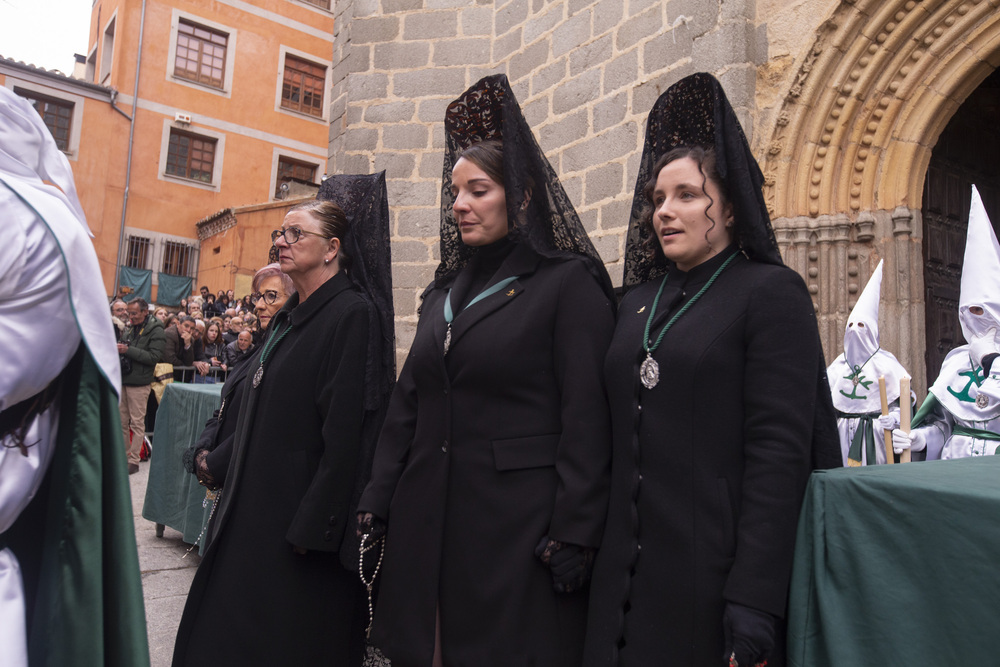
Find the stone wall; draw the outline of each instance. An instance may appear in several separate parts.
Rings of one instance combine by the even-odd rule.
[[[443,145],[443,118],[446,105],[484,75],[506,72],[527,119],[563,183],[616,283],[620,283],[623,238],[643,139],[644,119],[656,98],[673,82],[694,71],[711,71],[719,77],[751,136],[757,68],[766,56],[765,26],[756,24],[755,0],[492,0],[338,0],[336,22],[329,167],[332,173],[362,173],[386,169],[392,218],[393,256],[398,349],[404,353],[412,339],[420,293],[431,279],[438,257],[437,242]]]

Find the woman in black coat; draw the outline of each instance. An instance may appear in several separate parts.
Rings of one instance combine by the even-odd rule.
[[[235,438],[238,410],[246,390],[247,369],[255,366],[251,363],[239,365],[228,374],[222,389],[220,407],[207,422],[198,439],[186,454],[185,465],[189,472],[196,475],[200,483],[208,489],[213,500],[219,497],[215,493],[224,486]],[[280,270],[280,265],[272,263],[258,270],[253,277],[252,284],[255,307],[264,328],[284,305],[295,290],[290,278]],[[218,324],[211,322],[206,332],[206,339],[213,326],[218,337]]]
[[[359,506],[376,532],[387,523],[384,557],[371,640],[399,667],[442,665],[579,665],[587,603],[585,583],[593,550],[599,543],[606,510],[609,456],[609,423],[599,368],[613,327],[609,282],[601,263],[520,114],[504,76],[483,79],[450,106],[446,120],[449,148],[445,162],[441,269],[425,293],[416,335],[395,391],[377,449],[372,478]],[[557,248],[551,240],[557,234],[569,245]]]
[[[291,278],[296,291],[272,320],[269,335],[261,352],[247,363],[246,396],[239,407],[235,444],[213,530],[213,539],[192,585],[175,646],[174,665],[218,665],[223,664],[360,665],[365,622],[364,592],[357,580],[357,554],[354,519],[358,478],[367,476],[366,436],[377,428],[378,411],[370,410],[369,388],[382,382],[369,371],[382,368],[393,337],[380,334],[383,318],[355,276],[365,276],[359,255],[346,256],[355,231],[380,237],[375,222],[387,225],[388,220],[348,220],[338,205],[325,200],[294,206],[285,217],[283,227],[272,235],[282,270]],[[388,263],[388,246],[378,247]]]
[[[799,508],[807,477],[814,466],[836,464],[836,436],[814,311],[802,278],[781,263],[760,190],[760,174],[722,89],[710,75],[693,75],[668,90],[651,111],[634,212],[645,215],[630,230],[625,283],[630,289],[620,305],[617,328],[604,365],[614,430],[613,478],[608,521],[593,577],[585,666],[737,665],[784,665],[783,622]]]

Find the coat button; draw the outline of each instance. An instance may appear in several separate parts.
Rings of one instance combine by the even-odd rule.
[[[333,535],[332,531],[326,531],[324,535],[324,540],[328,541],[332,540],[333,536]]]
[[[328,522],[331,526],[336,524],[336,516],[332,514],[329,518],[329,522]]]
[[[443,393],[446,397],[449,393],[449,392],[448,388],[444,388],[443,391]]]
[[[448,450],[448,442],[449,441],[445,440],[442,445],[441,450],[446,453]]]

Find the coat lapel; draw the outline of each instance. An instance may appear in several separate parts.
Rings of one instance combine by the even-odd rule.
[[[511,276],[520,277],[499,291],[455,315],[452,325],[451,345],[452,349],[466,332],[491,315],[515,300],[525,289],[525,278],[536,271],[542,258],[531,250],[523,246],[518,246],[501,265],[487,287]]]

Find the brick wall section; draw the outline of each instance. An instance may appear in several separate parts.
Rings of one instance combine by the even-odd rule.
[[[443,139],[443,117],[446,104],[483,75],[506,72],[528,119],[616,282],[620,284],[624,234],[643,140],[644,119],[656,98],[672,83],[694,71],[711,71],[720,78],[744,125],[750,133],[757,66],[766,56],[766,27],[755,25],[756,0],[337,0],[329,166],[331,173],[363,173],[386,168],[391,213],[397,343],[401,361],[413,338],[420,295],[436,268]]]

